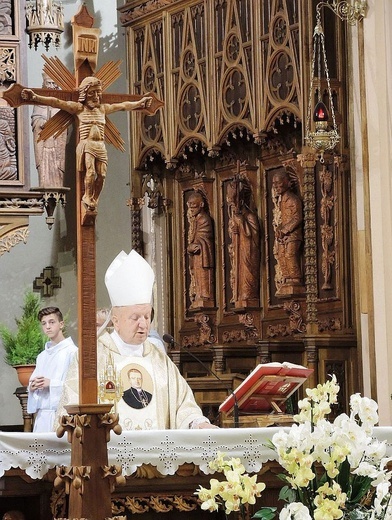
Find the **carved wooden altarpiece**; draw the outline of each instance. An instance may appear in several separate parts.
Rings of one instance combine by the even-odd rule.
[[[196,354],[224,377],[249,373],[259,362],[288,361],[314,368],[314,375],[306,382],[310,386],[326,379],[332,366],[341,385],[342,408],[346,408],[348,394],[360,390],[357,367],[355,316],[352,307],[352,269],[350,223],[350,174],[348,164],[344,34],[333,14],[325,13],[334,103],[342,139],[338,149],[321,164],[315,154],[303,147],[303,130],[308,96],[314,1],[274,0],[268,3],[249,0],[195,0],[184,2],[177,0],[129,0],[120,10],[122,23],[127,30],[131,88],[138,92],[151,89],[170,102],[155,116],[146,118],[142,129],[132,126],[132,202],[146,200],[165,237],[154,246],[164,265],[165,291],[159,304],[168,310],[165,325],[181,344]],[[200,241],[214,243],[213,249],[206,245],[204,259],[199,258],[199,271],[208,279],[208,270],[213,271],[212,294],[195,295],[195,262],[189,249],[194,231],[189,216],[189,198],[197,192],[203,196],[204,220],[212,229]],[[208,408],[219,404],[207,387],[215,384],[208,376],[202,391],[200,377],[208,375],[183,351],[173,351],[172,356],[197,392],[198,401]],[[288,213],[281,205],[282,198],[290,199],[300,210],[298,232],[279,240],[278,232]],[[141,206],[131,203],[132,235],[143,249]],[[290,183],[288,193],[280,197],[273,180],[287,175]]]

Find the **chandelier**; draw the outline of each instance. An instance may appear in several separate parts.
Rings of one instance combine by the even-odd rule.
[[[63,9],[62,4],[52,0],[27,0],[26,5],[26,13],[27,25],[26,30],[29,35],[29,48],[34,47],[35,51],[41,42],[45,47],[47,52],[51,43],[57,49],[60,45],[60,37],[64,29]]]
[[[316,7],[316,24],[313,35],[313,51],[311,65],[311,76],[305,133],[305,143],[318,152],[320,162],[324,162],[324,154],[327,150],[332,152],[341,139],[337,129],[334,107],[325,47],[325,37],[321,21],[321,8],[326,7],[333,11],[342,21],[347,21],[351,26],[361,20],[366,16],[367,8],[367,0],[360,0],[344,1],[332,0],[319,2]],[[331,118],[327,107],[323,101],[322,80],[322,74],[325,78],[326,90]],[[312,112],[313,100],[316,100],[313,115],[314,131],[310,131],[310,123]],[[330,120],[333,126],[328,125]]]
[[[316,24],[313,36],[313,52],[311,66],[311,76],[305,134],[305,141],[308,146],[316,150],[319,154],[320,162],[324,162],[324,152],[333,150],[340,140],[340,136],[338,132],[335,115],[325,48],[325,38],[323,29],[321,23],[321,14],[319,9],[316,15]],[[321,84],[323,67],[332,122],[332,128],[329,127],[329,112],[326,105],[322,99],[322,88]],[[310,131],[310,122],[312,111],[313,100],[317,95],[317,101],[313,113],[314,131]],[[317,63],[317,73],[314,71]]]

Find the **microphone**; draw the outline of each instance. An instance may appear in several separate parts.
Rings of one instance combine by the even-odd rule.
[[[178,346],[180,350],[184,350],[193,358],[211,375],[217,379],[220,383],[226,384],[213,370],[211,370],[208,366],[204,364],[202,360],[197,356],[177,342],[175,341],[174,337],[167,333],[163,334],[163,340],[170,345],[170,347]],[[237,397],[234,391],[227,387],[227,391],[233,396],[234,400],[234,405],[233,409],[234,415],[234,427],[237,428],[239,427],[239,411]]]

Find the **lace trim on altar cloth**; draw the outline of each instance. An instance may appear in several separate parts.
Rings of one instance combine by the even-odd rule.
[[[208,430],[165,430],[124,432],[118,436],[112,432],[108,448],[109,464],[121,464],[124,476],[132,475],[141,464],[152,464],[162,475],[173,475],[184,463],[194,463],[205,474],[213,473],[207,464],[216,457],[218,451],[226,453],[233,457],[239,457],[249,473],[258,472],[264,463],[275,458],[275,452],[267,446],[275,432],[286,428],[278,427],[263,428],[216,429]],[[41,479],[49,469],[62,465],[70,465],[71,457],[71,448],[65,436],[59,439],[55,433],[10,433],[0,432],[0,477],[10,468],[21,468],[32,478]],[[385,440],[387,444],[387,457],[392,455],[392,427],[379,427],[374,429],[378,440]]]

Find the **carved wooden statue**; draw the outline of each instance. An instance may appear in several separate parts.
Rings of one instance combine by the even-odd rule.
[[[229,254],[231,261],[230,281],[232,292],[231,302],[237,307],[255,306],[259,305],[260,269],[260,227],[257,213],[251,209],[251,202],[252,194],[251,187],[248,181],[237,176],[233,181],[228,184],[226,197],[229,217],[228,226],[228,233],[231,240],[229,247]]]
[[[275,231],[275,252],[277,260],[277,270],[280,272],[276,278],[278,282],[276,296],[294,293],[296,287],[303,287],[301,259],[301,249],[303,241],[303,210],[302,201],[292,188],[289,174],[285,170],[275,174],[273,178],[273,197],[275,201],[274,229]]]
[[[58,109],[43,105],[34,105],[31,120],[31,125],[33,130],[35,159],[39,180],[39,186],[43,188],[64,187],[65,155],[67,132],[65,131],[56,137],[52,136],[44,140],[40,139],[40,134],[46,122],[54,116],[58,111]],[[57,85],[47,74],[43,73],[43,88],[58,89]]]
[[[187,215],[189,226],[187,251],[189,260],[190,278],[189,296],[191,303],[191,308],[210,307],[214,306],[214,234],[212,220],[206,206],[206,202],[203,196],[200,192],[194,191],[189,197],[187,201],[188,210]]]
[[[79,94],[78,101],[66,101],[50,96],[42,96],[29,89],[23,89],[21,95],[23,99],[63,110],[77,118],[79,125],[79,141],[76,152],[77,171],[83,175],[85,188],[82,200],[88,210],[94,211],[97,206],[99,197],[103,187],[107,170],[107,152],[104,139],[105,135],[106,115],[123,110],[130,111],[149,107],[152,101],[152,97],[144,97],[137,101],[125,101],[117,103],[102,103],[102,83],[97,77],[89,76],[82,80],[78,88]]]

